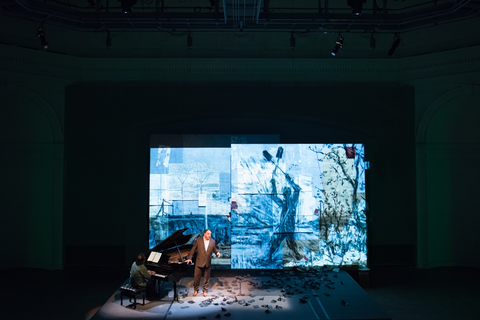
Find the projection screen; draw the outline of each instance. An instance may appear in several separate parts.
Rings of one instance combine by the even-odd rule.
[[[278,269],[304,266],[308,267],[330,265],[352,265],[367,266],[366,230],[365,167],[363,144],[276,144],[232,144],[228,147],[165,147],[151,148],[149,215],[150,226],[149,247],[152,248],[176,230],[187,228],[184,234],[202,234],[203,230],[210,229],[222,255],[220,259],[212,259],[212,264],[217,267],[240,269]]]

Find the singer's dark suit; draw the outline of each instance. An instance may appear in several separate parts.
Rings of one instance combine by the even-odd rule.
[[[199,290],[200,279],[203,273],[204,281],[203,289],[206,293],[208,290],[210,277],[211,263],[212,253],[216,254],[219,252],[216,246],[215,240],[210,237],[208,248],[209,249],[205,250],[204,238],[202,237],[196,240],[189,254],[189,259],[191,259],[195,251],[197,251],[194,272],[194,290],[197,291]]]

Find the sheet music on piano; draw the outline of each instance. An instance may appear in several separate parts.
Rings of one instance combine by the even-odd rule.
[[[159,263],[158,262],[160,259],[162,255],[162,253],[158,252],[156,252],[152,251],[147,259],[147,261],[155,263]]]

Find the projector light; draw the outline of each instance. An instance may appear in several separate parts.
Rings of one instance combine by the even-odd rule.
[[[133,6],[137,3],[137,0],[117,0],[121,2],[121,7],[123,14],[128,15],[132,13],[133,9],[132,10]]]
[[[334,48],[331,53],[333,55],[331,56],[336,56],[339,50],[339,49],[343,47],[344,40],[343,37],[339,36],[337,39],[336,44]]]
[[[48,43],[46,39],[45,32],[45,30],[42,25],[41,27],[38,28],[37,36],[40,40],[41,46],[45,49],[49,48],[48,47]]]
[[[363,7],[363,4],[366,3],[366,0],[348,0],[347,3],[350,6],[352,10],[352,15],[357,16],[361,15]]]
[[[394,38],[394,40],[390,49],[388,52],[389,57],[390,56],[393,55],[395,51],[400,44],[401,43],[401,39],[399,35],[396,34]]]

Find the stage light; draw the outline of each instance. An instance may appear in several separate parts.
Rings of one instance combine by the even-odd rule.
[[[331,56],[336,56],[339,50],[339,49],[343,47],[344,39],[339,33],[339,37],[338,35],[335,46],[331,53],[333,55]]]
[[[348,0],[347,3],[351,8],[352,10],[352,15],[358,16],[361,15],[362,10],[363,8],[363,4],[366,3],[366,0]]]
[[[45,49],[49,48],[48,47],[48,43],[46,39],[45,32],[45,30],[43,26],[40,26],[38,29],[37,36],[40,40],[41,46]]]
[[[112,39],[110,35],[110,31],[108,30],[107,29],[106,45],[107,48],[110,48],[112,45]]]
[[[117,1],[121,2],[121,7],[123,14],[127,15],[132,13],[133,7],[137,2],[137,0],[119,0]]]
[[[393,55],[395,51],[400,44],[401,43],[401,39],[399,35],[395,34],[393,42],[391,47],[388,52],[389,57],[390,56]]]
[[[295,48],[296,44],[296,39],[295,39],[293,31],[292,30],[290,41],[290,48],[293,48],[291,49]]]
[[[188,48],[192,48],[193,46],[193,39],[191,35],[191,32],[189,32],[189,34],[187,38],[187,46]]]

